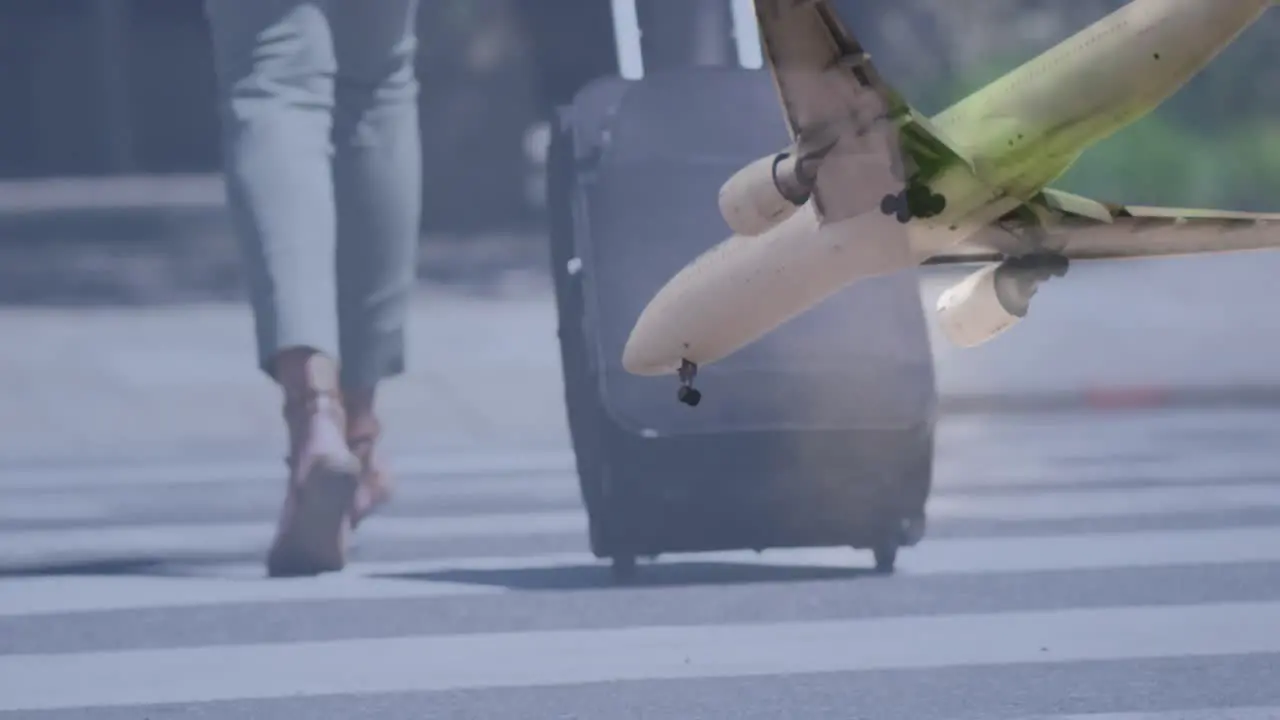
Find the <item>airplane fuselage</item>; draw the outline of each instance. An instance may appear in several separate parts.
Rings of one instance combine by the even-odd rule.
[[[870,232],[864,223],[886,218],[878,213],[821,226],[810,202],[772,229],[756,236],[734,235],[684,268],[653,299],[641,315],[624,350],[623,364],[632,374],[655,375],[675,372],[684,360],[701,366],[729,355],[858,279],[904,270],[946,250],[1028,200],[1065,172],[1087,148],[1148,114],[1179,89],[1278,0],[1134,0],[935,116],[931,124],[973,164],[954,163],[926,180],[928,187],[947,198],[946,209],[939,215],[909,221],[906,230],[910,242],[903,244],[900,232]]]

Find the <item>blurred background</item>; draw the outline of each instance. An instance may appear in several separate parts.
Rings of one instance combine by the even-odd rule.
[[[167,243],[192,230],[123,214],[163,205],[173,216],[203,229],[222,218],[210,50],[200,0],[5,0],[0,8],[0,177],[9,182],[2,206],[8,214],[46,212],[47,227],[5,222],[4,241],[69,232],[76,211],[102,212],[119,205],[118,224],[95,223],[96,242],[153,235]],[[419,67],[424,89],[421,105],[426,167],[424,236],[441,241],[512,235],[537,243],[544,216],[541,170],[547,114],[595,76],[629,70],[628,45],[643,42],[648,71],[674,66],[753,62],[735,46],[733,2],[726,0],[633,0],[622,4],[601,0],[434,0],[422,5]],[[1278,25],[1271,14],[1158,114],[1097,148],[1060,184],[1070,189],[1136,202],[1195,203],[1264,208],[1273,199],[1280,158],[1274,114],[1280,108],[1279,47],[1264,40]],[[1069,4],[1024,0],[959,3],[936,0],[841,2],[846,17],[873,48],[884,71],[927,113],[938,110],[1122,3],[1118,0],[1084,0]],[[7,277],[0,294],[18,300],[32,283]],[[209,267],[201,287],[227,276],[225,269]],[[620,15],[623,42],[617,42],[614,5],[634,8]],[[628,36],[632,14],[644,29],[643,39]],[[150,177],[163,183],[129,184]],[[24,193],[22,184],[44,181]]]
[[[250,363],[250,323],[219,175],[210,49],[200,0],[0,0],[0,304],[0,364],[19,385],[0,412],[18,455],[54,456],[67,431],[91,445],[111,426],[111,403],[125,400],[163,427],[194,426],[189,443],[277,443],[276,409],[270,400],[237,400],[229,384],[261,391]],[[421,275],[428,300],[417,316],[417,369],[402,391],[404,411],[476,418],[471,438],[504,429],[533,444],[563,439],[553,316],[546,279],[544,164],[550,113],[593,77],[703,65],[760,64],[750,33],[734,33],[751,3],[725,0],[432,0],[421,7],[419,64],[425,173]],[[1280,377],[1280,329],[1269,292],[1280,261],[1264,254],[1080,267],[1040,289],[1028,321],[986,347],[961,353],[935,341],[944,408],[1007,400],[1069,398],[1101,388],[1143,388],[1266,402]],[[1105,201],[1280,210],[1280,15],[1271,12],[1166,106],[1088,153],[1057,185]],[[846,0],[837,4],[885,72],[924,112],[935,112],[1123,3],[1119,0],[981,0]],[[921,296],[929,312],[938,293],[960,275],[932,270],[923,273]],[[462,382],[483,357],[501,364],[502,372],[474,380],[467,393],[443,389]],[[173,387],[197,394],[209,420],[173,409]],[[486,411],[487,394],[510,391],[525,400]],[[513,281],[522,299],[488,307],[513,293]],[[250,419],[229,424],[216,410]],[[432,436],[459,432],[456,421]]]

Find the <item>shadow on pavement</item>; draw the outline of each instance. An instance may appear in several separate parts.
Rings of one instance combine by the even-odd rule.
[[[586,590],[596,589],[795,582],[846,579],[877,575],[870,566],[831,567],[794,565],[772,565],[725,562],[657,562],[638,565],[633,575],[625,579],[616,578],[607,565],[578,565],[536,568],[484,569],[459,569],[414,573],[373,575],[381,578],[459,583],[501,587],[514,590],[541,591]]]

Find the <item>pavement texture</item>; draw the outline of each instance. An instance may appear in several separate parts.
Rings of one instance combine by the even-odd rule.
[[[498,451],[467,466],[407,468],[395,503],[360,530],[354,563],[341,574],[284,581],[263,580],[261,565],[281,487],[269,468],[248,473],[231,458],[174,465],[164,474],[129,473],[87,460],[81,467],[4,473],[0,483],[0,718],[655,718],[1052,718],[1062,720],[1257,720],[1280,717],[1280,486],[1274,412],[1154,411],[1112,415],[954,416],[941,420],[928,537],[901,555],[895,576],[870,575],[870,553],[835,548],[673,555],[642,564],[631,584],[620,584],[586,550],[585,522],[568,453],[527,462]]]

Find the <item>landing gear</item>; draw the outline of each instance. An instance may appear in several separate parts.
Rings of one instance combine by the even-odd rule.
[[[943,195],[934,192],[926,186],[918,185],[909,185],[905,190],[895,194],[888,194],[882,199],[881,210],[883,214],[895,216],[900,223],[905,223],[914,218],[926,219],[941,214],[947,206],[946,200]]]
[[[686,360],[682,360],[682,364],[678,373],[680,381],[680,387],[677,393],[677,398],[680,402],[695,408],[701,401],[701,392],[694,388],[692,384],[697,372],[697,365]]]

